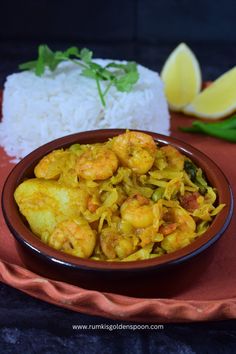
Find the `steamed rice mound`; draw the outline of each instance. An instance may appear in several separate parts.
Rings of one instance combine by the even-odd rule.
[[[0,127],[0,143],[5,149],[7,154],[18,159],[23,157],[39,146],[57,138],[77,132],[96,129],[117,128],[140,129],[157,132],[163,134],[169,134],[169,116],[167,104],[164,94],[162,82],[158,74],[138,64],[138,70],[140,75],[139,80],[130,93],[120,92],[113,86],[106,96],[106,108],[102,106],[98,93],[95,80],[81,76],[81,69],[78,65],[71,63],[63,63],[53,72],[47,71],[42,77],[38,77],[32,72],[22,72],[8,76],[5,84],[3,98],[3,118]],[[97,59],[99,65],[105,65],[110,61]],[[106,89],[106,82],[101,81],[102,90]]]

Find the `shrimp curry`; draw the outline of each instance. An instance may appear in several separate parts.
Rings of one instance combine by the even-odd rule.
[[[79,257],[107,261],[130,261],[148,259],[172,252],[188,245],[205,232],[216,214],[220,212],[224,205],[217,205],[217,191],[209,185],[201,169],[188,158],[171,145],[158,146],[151,136],[141,132],[127,131],[103,143],[89,144],[83,145],[75,144],[66,149],[61,149],[53,151],[39,161],[34,170],[35,178],[26,180],[17,187],[14,196],[20,211],[25,217],[33,233],[45,243],[58,250]]]

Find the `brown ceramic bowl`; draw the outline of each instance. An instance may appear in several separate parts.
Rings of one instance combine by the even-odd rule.
[[[101,289],[101,284],[103,278],[107,284],[111,283],[109,279],[115,280],[121,278],[126,278],[130,279],[142,275],[146,275],[152,271],[158,271],[184,262],[201,253],[214,243],[224,232],[229,224],[233,211],[233,200],[230,186],[224,174],[214,162],[201,152],[187,144],[171,137],[148,132],[161,145],[170,144],[178,149],[184,154],[189,157],[199,166],[203,169],[210,184],[218,189],[218,203],[226,203],[226,207],[215,218],[208,230],[200,237],[191,244],[173,253],[164,255],[160,257],[148,260],[128,262],[112,262],[96,261],[78,258],[58,251],[42,243],[31,231],[18,209],[13,196],[16,187],[25,179],[33,177],[33,171],[35,166],[42,157],[55,149],[65,148],[77,142],[83,144],[88,143],[103,142],[110,138],[123,132],[123,129],[111,129],[109,130],[99,130],[84,132],[67,136],[53,141],[40,147],[24,158],[21,162],[17,164],[8,177],[3,188],[2,199],[2,207],[5,220],[9,228],[16,240],[25,264],[31,269],[45,276],[74,283],[78,283],[93,289]],[[102,289],[110,290],[112,286],[104,286]]]

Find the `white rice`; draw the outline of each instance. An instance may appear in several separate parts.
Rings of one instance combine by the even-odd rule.
[[[102,106],[98,93],[95,80],[81,76],[81,70],[78,65],[71,63],[62,63],[54,73],[48,71],[42,77],[38,77],[30,71],[13,74],[8,76],[5,84],[3,98],[3,118],[0,124],[0,143],[4,148],[8,155],[20,159],[39,146],[59,137],[82,131],[107,128],[123,128],[147,130],[169,135],[169,115],[166,101],[163,90],[163,85],[158,74],[140,65],[138,69],[140,76],[139,80],[130,93],[118,92],[113,86],[106,96],[106,108]],[[97,59],[98,64],[105,65],[110,61]],[[102,90],[106,89],[106,82],[101,82]]]

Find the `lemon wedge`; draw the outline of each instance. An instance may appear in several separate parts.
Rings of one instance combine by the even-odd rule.
[[[166,97],[169,105],[171,109],[178,111],[188,104],[191,103],[196,96],[200,91],[202,82],[201,75],[200,67],[197,59],[194,54],[191,50],[185,43],[180,43],[177,47],[170,55],[167,59],[165,63],[161,73],[161,77],[164,83]]]
[[[183,109],[184,113],[190,114],[200,118],[217,119],[222,118],[232,113],[236,110],[236,66],[221,76],[209,86],[205,89],[188,105]]]

